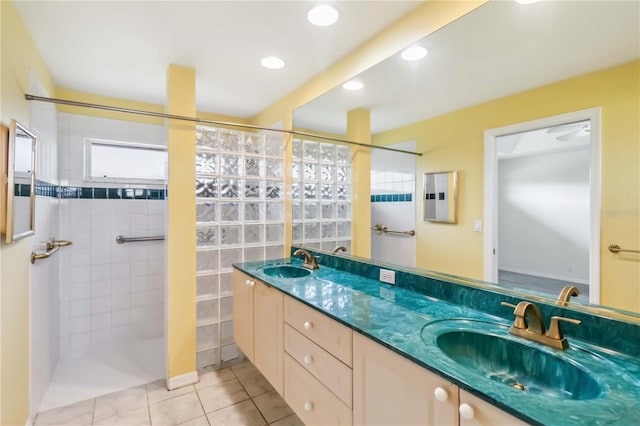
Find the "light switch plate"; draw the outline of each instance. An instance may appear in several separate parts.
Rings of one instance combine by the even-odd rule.
[[[481,232],[482,230],[482,221],[480,220],[474,220],[474,224],[473,229],[474,232]]]

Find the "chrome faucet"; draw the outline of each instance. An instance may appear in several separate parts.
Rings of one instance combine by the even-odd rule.
[[[347,249],[345,246],[337,246],[333,251],[333,253],[337,253],[336,254],[341,251],[346,253]]]
[[[571,296],[578,296],[580,293],[578,288],[574,286],[565,286],[561,291],[557,299],[557,300],[556,304],[562,306],[566,306],[569,301]]]
[[[508,333],[552,347],[563,350],[568,347],[568,343],[561,330],[559,325],[559,321],[566,321],[577,325],[582,322],[578,320],[552,315],[548,332],[545,332],[545,323],[540,309],[534,304],[530,302],[522,301],[515,305],[505,302],[500,305],[514,308],[515,319]]]
[[[310,254],[307,250],[302,249],[298,249],[292,254],[295,256],[300,256],[300,255],[304,256],[304,262],[302,266],[306,268],[314,270],[319,268],[315,257]]]

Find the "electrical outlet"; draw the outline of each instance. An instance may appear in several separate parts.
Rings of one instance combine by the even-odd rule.
[[[380,281],[391,284],[395,284],[395,271],[383,269],[380,269]]]

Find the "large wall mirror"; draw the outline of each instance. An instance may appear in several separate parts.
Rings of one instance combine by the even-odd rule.
[[[636,250],[640,244],[638,219],[638,141],[640,125],[637,89],[640,84],[640,3],[603,1],[581,2],[545,1],[525,6],[514,1],[490,1],[412,45],[426,48],[429,54],[414,62],[404,60],[399,52],[353,78],[364,85],[359,91],[348,91],[339,86],[294,111],[294,128],[345,137],[348,112],[361,108],[370,110],[372,144],[388,146],[413,141],[421,157],[415,157],[416,175],[413,199],[418,202],[424,193],[422,175],[454,169],[465,176],[465,183],[458,191],[456,224],[440,224],[423,220],[423,203],[415,203],[416,233],[416,267],[484,280],[483,248],[483,224],[484,132],[496,128],[597,107],[602,107],[602,125],[597,128],[578,123],[568,123],[539,131],[558,144],[565,144],[553,154],[575,152],[582,156],[588,155],[588,138],[592,128],[601,135],[602,181],[601,229],[589,230],[605,238],[598,247],[587,249],[575,263],[564,265],[566,274],[579,264],[589,263],[589,249],[600,252],[600,305],[639,313],[640,258],[632,254],[616,257],[605,249],[613,242]],[[497,153],[501,166],[509,161],[534,164],[525,159],[524,137],[512,137],[509,146]],[[542,287],[521,287],[507,282],[509,290],[550,299],[558,293]],[[564,236],[551,219],[536,225],[542,227],[559,242]],[[528,183],[518,188],[518,197],[534,204],[542,198],[534,193],[526,193]],[[634,181],[626,196],[612,200],[620,181]],[[589,304],[589,298],[581,295],[572,303]],[[524,218],[532,209],[520,210],[522,224],[529,223]],[[551,152],[530,154],[540,160]],[[628,213],[628,217],[617,217],[606,212]],[[508,154],[515,159],[501,159]],[[620,164],[610,162],[615,157]]]
[[[6,212],[4,212],[3,231],[6,243],[10,243],[33,234],[35,222],[35,181],[36,149],[37,137],[26,128],[15,120],[12,120],[8,132],[8,138],[3,137],[4,145],[2,149],[7,158],[3,158],[3,168],[6,168],[6,187],[4,184],[2,197],[6,197]]]

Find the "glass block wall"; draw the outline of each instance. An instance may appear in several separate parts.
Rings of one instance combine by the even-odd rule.
[[[196,135],[196,191],[197,273],[197,367],[221,364],[239,357],[241,353],[233,342],[232,307],[232,263],[263,260],[267,258],[279,258],[283,256],[285,216],[284,211],[285,192],[284,181],[284,142],[282,134],[274,132],[260,134],[197,126]]]
[[[351,249],[351,147],[305,140],[294,140],[292,145],[293,155],[292,171],[293,225],[292,239],[294,244],[303,244],[308,247],[331,251],[338,246],[346,246],[350,253]]]

